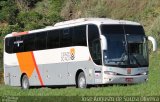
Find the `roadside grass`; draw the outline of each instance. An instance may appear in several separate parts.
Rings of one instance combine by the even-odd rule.
[[[88,89],[79,89],[74,87],[60,88],[46,88],[48,87],[40,88],[32,88],[28,90],[23,90],[19,87],[15,87],[4,85],[0,85],[0,96],[159,96],[160,94],[160,86],[159,88],[160,82],[160,51],[159,49],[156,53],[152,53],[150,57],[149,77],[149,78],[148,82],[139,84],[131,85],[112,85],[114,86],[109,85],[100,87],[92,87]]]
[[[158,90],[160,89],[158,85],[152,84],[154,85],[149,84],[149,82],[147,83],[139,84],[135,85],[131,85],[125,86],[118,85],[103,87],[95,87],[88,89],[76,89],[75,87],[61,88],[36,88],[27,90],[23,90],[19,87],[14,87],[1,85],[0,92],[0,96],[159,96],[160,94],[160,92]]]

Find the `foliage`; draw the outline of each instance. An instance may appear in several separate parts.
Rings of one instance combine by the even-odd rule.
[[[42,22],[44,26],[51,25],[57,22],[62,20],[61,16],[60,15],[61,8],[63,3],[63,0],[44,0],[41,2],[37,3],[36,8],[35,7],[34,11],[39,13],[39,14],[43,15],[43,17],[41,21],[41,24]],[[40,11],[42,12],[39,12]]]
[[[17,22],[19,26],[25,30],[37,29],[43,26],[40,24],[41,18],[42,20],[42,15],[39,14],[39,13],[32,11],[30,12],[20,12],[17,17],[17,21],[19,22]]]
[[[58,21],[62,20],[59,13],[61,8],[62,2],[62,0],[4,0],[0,1],[0,23],[6,23],[8,29],[8,26],[13,25],[18,25],[19,29],[17,30],[20,31],[36,29],[44,27],[48,25],[50,25]],[[1,29],[4,28],[3,26]]]
[[[14,1],[12,0],[4,0],[0,1],[0,22],[8,22],[6,23],[12,24],[16,23],[16,16],[19,11],[18,12],[17,6],[16,6]]]

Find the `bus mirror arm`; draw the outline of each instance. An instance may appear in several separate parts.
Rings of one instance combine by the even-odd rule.
[[[155,38],[151,37],[153,36],[148,36],[148,40],[149,40],[152,42],[153,50],[154,51],[158,50],[157,49],[157,44]]]
[[[100,35],[101,42],[102,50],[107,50],[107,41],[105,36],[104,35]]]

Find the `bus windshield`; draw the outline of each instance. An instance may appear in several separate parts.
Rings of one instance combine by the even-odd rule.
[[[143,28],[142,26],[126,25],[101,25],[101,29],[102,33],[106,38],[107,44],[107,48],[108,49],[104,50],[104,64],[110,66],[125,67],[133,67],[131,68],[138,67],[144,67],[148,66],[148,57],[147,48],[147,44]]]

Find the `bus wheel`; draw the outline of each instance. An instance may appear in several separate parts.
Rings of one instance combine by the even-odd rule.
[[[29,81],[27,75],[23,75],[22,79],[21,84],[22,89],[29,89]]]
[[[78,88],[86,88],[87,87],[86,80],[84,73],[85,72],[81,72],[78,77]]]

